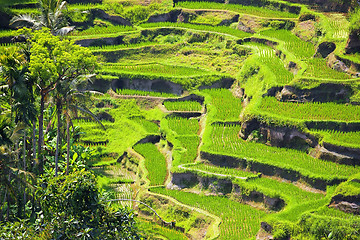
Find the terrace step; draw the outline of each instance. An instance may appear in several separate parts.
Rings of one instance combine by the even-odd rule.
[[[323,179],[316,176],[310,177],[302,175],[299,171],[279,167],[259,162],[252,160],[250,161],[244,158],[242,159],[233,156],[218,154],[202,151],[201,152],[201,159],[209,161],[213,165],[221,167],[236,168],[240,167],[243,168],[247,168],[251,171],[261,173],[268,176],[275,176],[283,178],[290,181],[297,181],[301,180],[305,182],[314,188],[325,191],[328,185],[335,185],[340,183],[346,180],[341,178],[335,177],[330,180]]]

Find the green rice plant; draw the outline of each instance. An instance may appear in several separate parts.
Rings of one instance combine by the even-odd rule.
[[[95,52],[111,51],[125,49],[138,48],[147,46],[160,45],[158,42],[141,42],[139,43],[129,44],[111,45],[92,46],[88,47],[91,50]]]
[[[147,23],[141,24],[139,25],[143,28],[148,28],[169,27],[174,27],[190,29],[213,32],[230,35],[240,38],[245,38],[251,36],[252,34],[228,27],[224,26],[219,26],[201,25],[186,23],[178,23],[164,22],[160,22],[158,23]]]
[[[159,92],[145,91],[129,89],[116,89],[116,93],[120,95],[124,95],[139,96],[149,96],[156,97],[169,98],[178,97],[178,95],[172,94],[171,93]]]
[[[101,9],[105,10],[105,6],[102,4],[86,3],[81,3],[77,4],[70,4],[67,6],[69,10],[80,10],[82,11],[94,9]]]
[[[198,163],[200,164],[189,165],[185,167],[187,168],[197,170],[214,173],[219,174],[229,175],[230,176],[250,178],[257,178],[259,174],[255,174],[251,172],[245,171],[244,171],[241,169],[230,168],[224,167],[220,167],[203,163]]]
[[[356,166],[356,167],[345,165],[337,164],[333,162],[316,159],[303,152],[296,150],[285,148],[270,147],[264,144],[252,142],[248,142],[242,139],[238,136],[241,126],[239,125],[229,125],[215,124],[211,126],[207,126],[204,134],[203,141],[202,151],[206,151],[212,153],[227,155],[236,157],[240,159],[245,159],[249,162],[257,162],[271,166],[297,171],[302,175],[312,178],[317,178],[329,180],[336,178],[345,179],[359,171],[360,167]]]
[[[209,115],[212,121],[239,121],[239,116],[242,110],[242,100],[233,96],[231,92],[227,89],[205,89],[200,92],[208,96],[206,104],[209,110]]]
[[[202,107],[200,103],[196,101],[164,101],[163,104],[168,111],[201,111]]]
[[[213,9],[228,10],[244,14],[254,15],[256,16],[272,18],[296,18],[299,16],[296,14],[291,13],[284,11],[278,11],[270,9],[263,7],[247,6],[239,4],[227,4],[212,2],[201,1],[197,2],[183,1],[185,2],[181,1],[175,4],[175,6],[183,8],[196,9]]]
[[[204,164],[194,164],[193,166],[189,165],[190,170],[191,169],[209,172],[209,174],[214,173],[222,175],[227,175],[233,182],[237,184],[245,190],[241,192],[248,192],[255,191],[260,192],[269,197],[279,197],[285,201],[287,205],[291,205],[298,204],[308,201],[314,201],[320,199],[324,197],[324,195],[303,190],[298,187],[292,183],[266,177],[258,177],[260,176],[253,173],[244,171],[240,169],[227,168],[212,166]],[[247,179],[239,179],[244,177]]]
[[[256,235],[260,227],[261,218],[266,215],[264,212],[255,208],[231,200],[222,196],[213,196],[199,195],[181,191],[169,190],[162,188],[152,188],[151,191],[172,197],[184,204],[205,210],[221,218],[222,222],[220,226],[220,235],[218,239],[249,239]]]
[[[322,141],[336,145],[344,146],[347,147],[360,148],[360,131],[352,132],[344,132],[333,130],[319,130],[311,129],[312,133],[321,135],[323,137]]]
[[[325,39],[332,41],[346,40],[348,38],[350,29],[350,23],[346,16],[344,14],[338,13],[330,13],[332,14],[321,15],[320,23],[324,33],[325,33]]]
[[[181,164],[193,163],[197,156],[199,143],[200,143],[200,139],[199,136],[177,136],[176,138],[180,143],[180,144],[183,149],[178,149],[178,145],[175,146],[177,150],[180,150],[180,154],[179,158],[178,158],[174,156],[174,161],[172,165],[177,166]]]
[[[312,58],[314,59],[309,59],[306,61],[307,67],[304,73],[304,76],[319,78],[328,79],[352,79],[351,75],[345,74],[347,73],[337,71],[331,68],[327,65],[327,63],[326,59],[320,58]]]
[[[340,210],[326,206],[324,206],[315,211],[313,214],[326,217],[343,219],[352,220],[360,220],[360,216],[349,213],[344,212]]]
[[[260,111],[274,115],[282,116],[280,118],[289,118],[303,120],[329,120],[349,122],[352,121],[360,121],[360,106],[348,104],[339,104],[331,102],[324,103],[314,102],[304,103],[282,102],[273,97],[264,97],[261,103]]]
[[[170,228],[159,225],[155,222],[151,222],[138,218],[136,223],[140,231],[143,231],[145,236],[147,237],[150,235],[152,238],[153,234],[155,238],[159,238],[160,235],[161,237],[162,238],[174,240],[188,240],[188,238],[185,234]]]
[[[315,53],[315,49],[314,45],[309,42],[304,41],[289,31],[287,30],[267,30],[259,32],[261,33],[259,34],[265,36],[278,40],[284,42],[284,48],[288,51],[295,55],[297,58],[302,59],[307,59],[312,57]]]
[[[19,4],[26,4],[37,3],[37,0],[0,0],[0,7],[5,7],[14,5]]]
[[[166,119],[168,123],[168,127],[175,132],[176,132],[177,135],[197,135],[197,134],[199,131],[199,123],[197,119],[190,119],[178,117],[172,117]]]
[[[272,48],[266,45],[254,43],[249,43],[245,46],[250,46],[254,49],[256,49],[256,52],[259,57],[258,56],[257,61],[260,65],[260,68],[266,68],[266,75],[274,75],[277,84],[280,85],[288,84],[294,78],[293,74],[286,69],[283,62],[276,54],[275,50]]]
[[[143,73],[129,72],[119,71],[116,69],[106,69],[102,68],[104,69],[98,70],[98,74],[99,73],[103,75],[108,75],[117,76],[122,78],[135,79],[159,80],[169,81],[180,85],[186,90],[193,90],[205,85],[210,85],[215,82],[223,80],[224,78],[228,78],[228,76],[223,74],[208,74],[193,76],[181,76],[167,75],[147,73]],[[170,90],[164,84],[163,91]]]
[[[293,74],[286,69],[283,62],[276,56],[273,49],[265,45],[261,44],[247,43],[246,46],[252,48],[256,54],[254,54],[248,58],[246,60],[243,67],[242,67],[237,76],[240,86],[245,89],[246,95],[253,98],[252,103],[258,102],[262,95],[266,94],[267,90],[274,87],[282,86],[291,82],[294,78]]]
[[[139,123],[148,133],[155,134],[159,134],[159,127],[155,122],[147,120],[143,118],[139,117],[131,118],[134,122]]]
[[[148,177],[152,186],[157,185],[161,185],[164,183],[167,173],[166,160],[163,154],[161,154],[155,145],[151,143],[146,143],[142,144],[138,144],[133,147],[135,151],[136,151],[140,154],[145,158],[145,166],[149,173]]]
[[[116,26],[104,26],[106,27],[95,26],[82,31],[77,31],[77,30],[70,33],[69,36],[86,36],[97,35],[113,33],[127,32],[136,30],[134,27],[130,26],[114,25]]]
[[[172,65],[168,65],[156,63],[143,63],[139,64],[130,65],[112,64],[108,64],[104,65],[104,69],[114,70],[118,72],[133,73],[143,73],[155,75],[170,76],[193,76],[211,74],[209,71],[201,69],[182,66]]]

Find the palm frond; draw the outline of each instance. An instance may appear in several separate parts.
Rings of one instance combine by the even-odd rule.
[[[13,17],[10,21],[10,25],[12,25],[16,27],[23,26],[32,28],[33,27],[36,25],[36,22],[39,21],[30,14],[21,14],[21,15]]]
[[[75,26],[71,26],[67,27],[63,27],[57,30],[56,30],[55,34],[61,36],[67,35],[67,34],[75,29]]]
[[[83,107],[83,108],[76,105],[70,105],[73,107],[80,110],[81,111],[88,114],[89,115],[98,123],[101,125],[104,130],[106,130],[105,126],[101,123],[99,119],[89,110],[85,107]]]

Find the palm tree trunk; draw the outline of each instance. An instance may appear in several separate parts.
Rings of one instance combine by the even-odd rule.
[[[40,109],[38,121],[39,121],[39,129],[38,148],[38,156],[37,156],[39,167],[38,166],[39,173],[42,173],[43,171],[43,167],[44,161],[43,163],[42,148],[44,139],[43,132],[43,117],[45,106],[45,96],[42,92],[41,94]]]
[[[4,191],[5,189],[4,194],[4,198],[3,202],[1,198],[0,198],[0,222],[4,221],[3,220],[3,205],[5,204],[6,200],[7,189],[5,187]],[[2,195],[0,195],[0,197],[2,197]]]
[[[32,123],[33,128],[32,133],[32,141],[33,157],[33,165],[35,168],[36,162],[36,122],[34,119]]]
[[[6,219],[4,220],[9,221],[10,217],[10,196],[8,195],[11,195],[7,192],[6,198],[7,204]],[[8,180],[10,183],[11,179],[10,173],[9,172]]]
[[[55,161],[55,178],[58,174],[58,163],[59,151],[59,147],[61,139],[60,135],[61,121],[61,107],[62,107],[60,102],[58,101],[56,105],[57,105],[57,138],[56,146]]]
[[[26,129],[24,129],[23,144],[23,170],[25,171],[27,170],[26,163]],[[25,219],[25,213],[26,197],[26,187],[24,184],[23,200],[23,216]]]
[[[67,157],[66,161],[67,159],[66,166],[66,175],[68,175],[69,171],[69,166],[70,150],[70,118],[71,117],[67,116],[67,129],[66,127],[67,135]]]

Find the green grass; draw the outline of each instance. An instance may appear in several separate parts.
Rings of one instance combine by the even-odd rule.
[[[163,185],[167,174],[166,161],[165,157],[159,151],[155,145],[151,143],[146,143],[144,144],[138,144],[133,147],[135,151],[136,151],[140,154],[145,158],[145,166],[149,173],[148,177],[152,186],[157,185]]]
[[[229,240],[232,239],[236,240],[253,238],[260,228],[260,223],[261,219],[265,214],[264,212],[243,204],[231,200],[225,197],[217,196],[211,196],[199,195],[192,193],[183,192],[181,191],[169,190],[162,188],[152,188],[151,191],[162,194],[167,195],[176,199],[182,203],[205,210],[221,218],[222,222],[220,226],[220,235],[218,239],[225,239]]]
[[[196,101],[164,101],[164,103],[163,103],[166,109],[170,111],[201,111],[202,107],[200,103]]]
[[[0,0],[0,6],[9,6],[19,4],[37,3],[37,1],[35,0]]]
[[[177,7],[193,9],[213,9],[228,10],[233,11],[238,13],[247,14],[264,17],[273,18],[297,18],[298,16],[299,15],[283,11],[279,11],[268,9],[267,10],[266,7],[263,7],[247,6],[239,4],[226,4],[211,2],[207,2],[203,1],[205,2],[178,2],[176,5]]]
[[[155,134],[159,134],[159,127],[155,122],[147,120],[143,118],[139,117],[140,118],[132,118],[132,120],[141,125],[148,133]]]
[[[168,27],[174,27],[190,29],[213,32],[230,35],[239,38],[245,38],[251,36],[252,34],[238,30],[230,28],[231,27],[221,26],[200,25],[199,25],[187,23],[178,23],[164,22],[161,22],[157,23],[147,23],[141,24],[139,25],[143,28],[147,28]]]
[[[272,115],[277,115],[283,118],[288,118],[304,120],[329,120],[349,122],[352,121],[360,121],[360,106],[354,105],[341,104],[337,104],[332,102],[324,103],[320,103],[316,102],[312,103],[303,103],[281,102],[277,100],[273,97],[264,97],[259,110],[265,113],[268,113]]]
[[[206,85],[210,85],[215,82],[220,81],[228,76],[223,74],[213,73],[206,74],[194,76],[187,76],[183,75],[179,76],[163,74],[162,73],[140,72],[132,72],[128,71],[128,72],[120,70],[114,67],[115,68],[103,68],[97,72],[103,75],[111,75],[129,79],[137,79],[158,80],[162,80],[172,82],[181,85],[184,89],[189,90],[197,89],[201,86]],[[166,85],[163,90],[168,90],[168,88],[165,89]]]
[[[109,99],[117,106],[108,110],[109,114],[115,119],[115,123],[107,122],[102,122],[105,126],[106,130],[103,130],[100,125],[92,121],[88,122],[84,121],[74,121],[74,125],[80,126],[83,133],[81,140],[86,141],[102,141],[109,140],[109,141],[104,150],[107,153],[115,153],[120,155],[130,147],[131,147],[137,142],[151,133],[154,133],[157,127],[155,123],[149,122],[146,120],[140,120],[141,118],[148,119],[159,120],[163,117],[163,113],[159,109],[143,110],[137,104],[135,99]],[[108,96],[100,97],[100,99],[108,100]]]
[[[177,135],[176,140],[178,140],[180,144],[179,145],[175,145],[174,150],[175,151],[177,152],[174,156],[173,166],[177,166],[181,164],[193,163],[197,156],[199,143],[200,143],[200,138],[197,136],[178,136]],[[183,149],[179,149],[180,146]]]
[[[333,130],[311,130],[312,133],[319,134],[323,137],[322,141],[328,143],[347,147],[360,148],[360,133],[359,131],[355,132],[344,132]]]
[[[115,71],[130,73],[142,73],[155,74],[159,74],[163,76],[195,76],[199,75],[210,74],[211,72],[205,70],[194,68],[186,67],[184,66],[168,65],[156,63],[146,63],[144,64],[125,65],[117,64],[107,64],[103,67],[106,69],[117,70]]]
[[[272,147],[259,143],[247,142],[238,137],[240,129],[240,125],[222,125],[218,124],[213,126],[207,126],[203,139],[204,144],[202,147],[202,151],[207,151],[213,153],[233,156],[253,162],[258,162],[272,166],[276,166],[285,169],[291,169],[297,171],[302,175],[312,178],[329,179],[339,178],[346,179],[358,172],[360,168],[344,165],[342,165],[314,158],[303,152],[291,149]]]
[[[301,60],[302,59],[307,59],[312,57],[315,53],[315,49],[314,45],[309,42],[305,42],[295,35],[290,31],[286,30],[267,30],[260,32],[260,35],[269,37],[283,42],[284,44],[284,48],[288,51],[295,55],[295,57]]]
[[[269,178],[263,177],[259,177],[253,173],[240,170],[241,169],[235,169],[220,167],[213,166],[204,164],[196,164],[194,165],[189,165],[190,169],[205,171],[213,173],[222,174],[237,177],[247,177],[247,180],[233,179],[233,182],[237,184],[244,189],[243,193],[251,191],[257,191],[262,193],[267,196],[272,197],[279,197],[282,199],[284,199],[287,205],[291,205],[303,203],[307,201],[314,201],[320,199],[324,197],[322,194],[314,193],[303,190],[291,183]]]
[[[82,31],[77,31],[77,30],[70,33],[69,36],[85,36],[92,35],[107,34],[114,33],[127,32],[136,30],[134,27],[130,26],[125,26],[117,25],[115,26],[110,26],[102,27],[98,26],[92,27]]]
[[[130,44],[110,45],[92,46],[89,47],[89,49],[95,52],[98,52],[111,51],[125,49],[138,48],[148,46],[161,45],[157,42],[142,42],[138,43]]]
[[[258,175],[251,172],[240,170],[242,169],[238,169],[223,167],[218,167],[213,165],[209,165],[205,163],[200,163],[198,164],[186,166],[186,167],[191,169],[209,172],[219,174],[223,174],[231,176],[239,177],[254,178],[258,177]]]
[[[209,111],[209,118],[214,121],[239,121],[239,116],[242,110],[242,100],[233,96],[231,92],[227,89],[205,89],[200,92],[205,95],[206,99],[206,103]]]
[[[129,89],[116,89],[116,93],[120,95],[124,95],[141,96],[148,96],[157,97],[168,98],[177,97],[179,96],[174,94],[162,92],[157,92],[145,91]]]
[[[188,239],[184,233],[179,232],[174,229],[171,229],[167,227],[164,227],[153,222],[150,222],[140,219],[137,222],[137,227],[141,230],[139,231],[143,231],[145,236],[148,237],[154,237],[149,239],[162,239],[162,238],[174,240],[186,240]]]
[[[172,118],[167,118],[168,126],[172,131],[176,132],[177,135],[197,135],[197,134],[199,131],[199,123],[197,119],[190,119],[178,117],[170,117]]]
[[[313,78],[333,79],[351,79],[351,76],[345,73],[337,71],[327,66],[327,64],[326,59],[318,58],[313,58],[315,59],[310,59],[306,61],[307,65],[307,67],[304,73],[304,76],[315,77]]]

